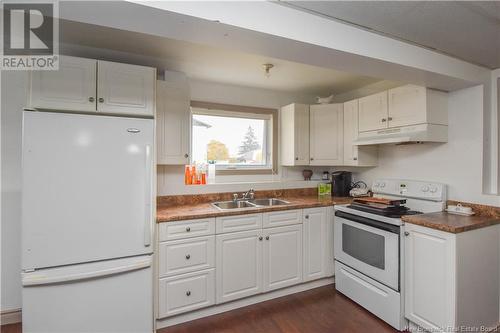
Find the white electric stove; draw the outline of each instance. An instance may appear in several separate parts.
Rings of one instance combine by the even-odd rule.
[[[404,314],[403,274],[404,270],[404,237],[403,222],[400,216],[442,211],[445,207],[446,201],[446,185],[432,182],[394,179],[379,179],[374,182],[372,188],[375,197],[403,200],[402,204],[392,206],[353,204],[335,206],[335,223],[334,227],[335,253],[335,269],[336,289],[385,321],[398,330],[404,330],[407,326]]]

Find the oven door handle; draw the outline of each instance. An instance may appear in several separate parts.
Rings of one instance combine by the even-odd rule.
[[[394,233],[399,235],[400,231],[400,227],[398,226],[385,223],[364,217],[340,211],[336,211],[334,215],[354,222],[355,222],[369,226],[389,232]]]

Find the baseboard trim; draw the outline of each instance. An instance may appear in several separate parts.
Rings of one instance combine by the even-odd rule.
[[[257,295],[246,298],[201,309],[171,317],[164,318],[156,320],[156,328],[159,329],[179,324],[201,318],[218,314],[239,308],[288,295],[309,290],[328,285],[334,284],[334,277],[329,277],[277,290],[267,293]]]
[[[21,314],[21,309],[15,309],[11,310],[1,311],[0,314],[1,315],[0,322],[1,325],[5,325],[10,324],[17,323],[21,322],[22,317]]]

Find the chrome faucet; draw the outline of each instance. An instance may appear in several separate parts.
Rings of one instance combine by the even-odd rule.
[[[253,200],[255,196],[255,192],[253,188],[251,188],[251,189],[242,194],[242,199],[246,200],[248,199]]]

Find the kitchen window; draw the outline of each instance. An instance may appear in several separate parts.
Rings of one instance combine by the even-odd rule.
[[[192,162],[204,164],[215,163],[218,174],[245,174],[272,173],[276,164],[277,141],[276,137],[277,133],[277,110],[261,108],[192,101],[191,105],[192,115],[191,123],[192,131],[191,150]]]

